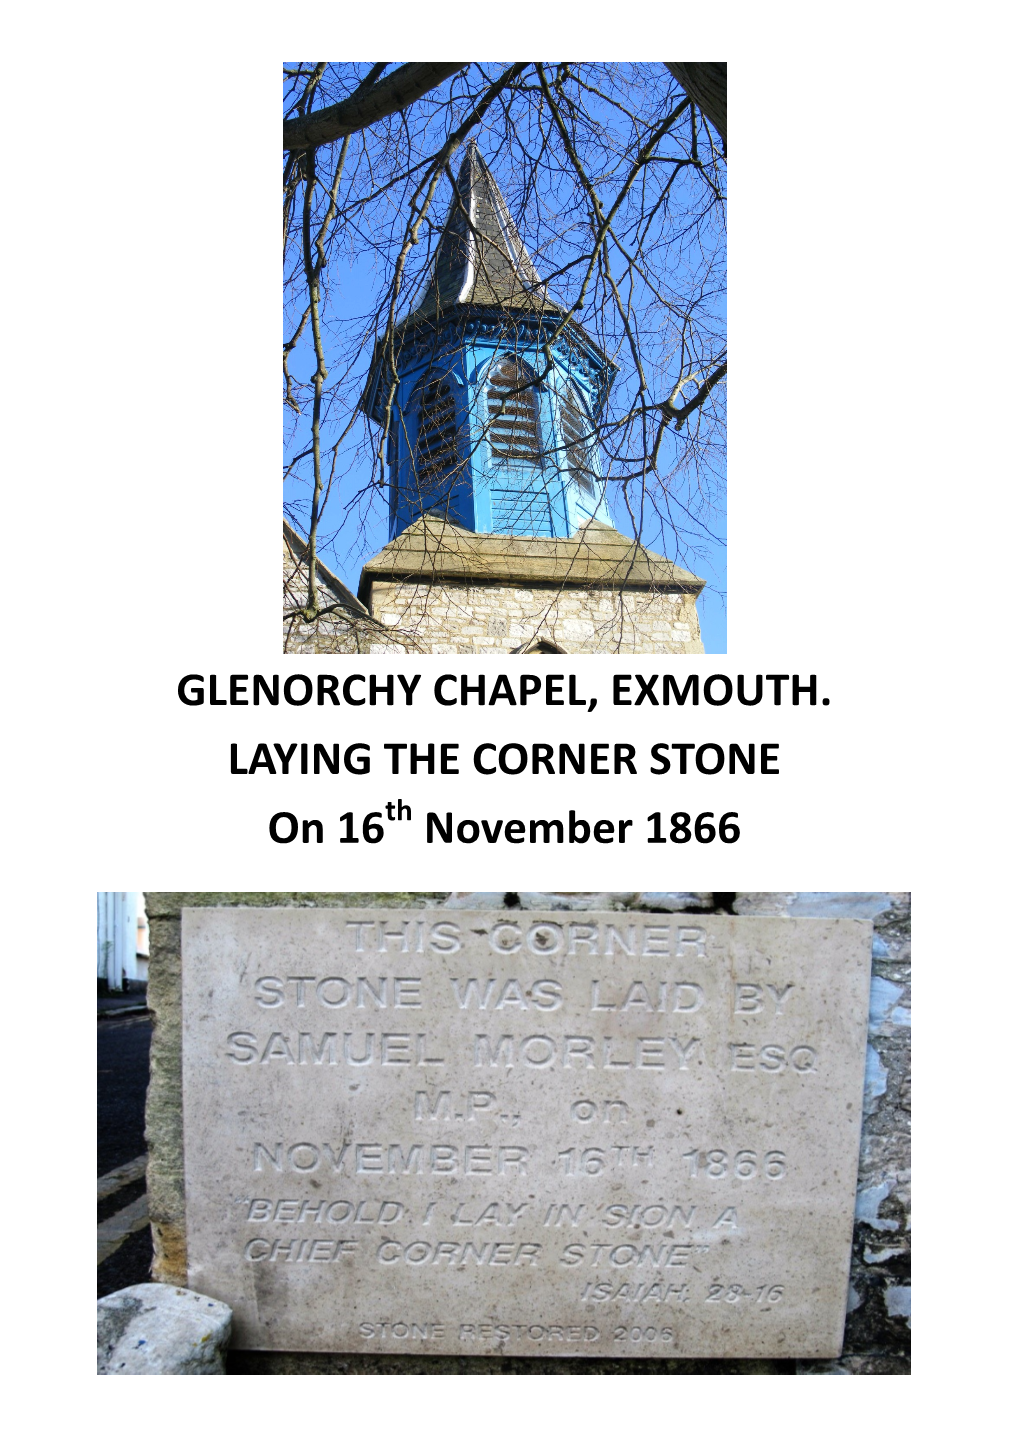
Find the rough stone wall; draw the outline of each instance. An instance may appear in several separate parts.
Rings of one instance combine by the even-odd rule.
[[[843,1356],[839,1360],[798,1365],[798,1372],[834,1374],[896,1373],[909,1371],[910,1311],[910,1119],[911,1097],[910,1044],[910,896],[904,893],[737,893],[732,907],[736,914],[872,918],[874,930],[864,1108],[854,1237]]]
[[[703,654],[695,597],[686,593],[570,587],[505,585],[468,585],[443,581],[428,585],[418,582],[374,581],[372,588],[372,615],[385,626],[413,634],[420,642],[420,649],[440,654],[507,654],[546,640],[567,654]]]
[[[809,1362],[681,1359],[675,1362],[504,1358],[349,1357],[322,1354],[236,1353],[230,1370],[262,1374],[447,1373],[761,1373],[850,1375],[909,1373],[910,1297],[910,899],[907,893],[332,893],[146,893],[150,927],[149,1003],[155,1016],[146,1121],[149,1208],[153,1231],[155,1280],[186,1286],[187,1266],[184,1208],[181,1084],[181,982],[180,927],[182,907],[267,906],[519,908],[525,911],[576,910],[628,910],[822,917],[857,917],[874,920],[874,936],[864,1114],[858,1176],[858,1195],[843,1355],[837,1361]]]

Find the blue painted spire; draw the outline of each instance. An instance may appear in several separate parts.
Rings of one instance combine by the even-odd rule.
[[[385,430],[389,473],[391,540],[424,513],[438,515],[473,532],[547,537],[568,537],[591,519],[613,525],[605,500],[605,480],[595,432],[616,368],[578,325],[564,321],[563,310],[550,298],[522,242],[499,188],[473,142],[468,142],[446,223],[430,270],[410,312],[396,326],[390,341],[378,341],[361,406]]]

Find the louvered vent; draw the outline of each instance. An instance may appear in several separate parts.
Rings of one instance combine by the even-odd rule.
[[[540,458],[540,442],[536,398],[531,375],[510,356],[501,359],[491,373],[487,390],[489,442],[493,457],[502,461],[522,461],[537,465]]]
[[[448,378],[441,376],[427,379],[421,393],[418,436],[415,457],[416,474],[419,483],[435,481],[455,464],[458,459],[456,413],[455,401]]]
[[[570,475],[581,490],[592,497],[595,492],[590,457],[590,426],[572,396],[568,396],[563,403],[561,411],[561,423],[566,450],[567,463]]]

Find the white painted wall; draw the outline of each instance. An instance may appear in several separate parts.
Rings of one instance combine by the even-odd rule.
[[[140,893],[121,893],[97,892],[97,977],[105,979],[111,990],[122,990],[125,981],[144,980],[147,972],[147,959],[143,957],[144,971],[139,971],[137,949],[139,905],[141,898]]]

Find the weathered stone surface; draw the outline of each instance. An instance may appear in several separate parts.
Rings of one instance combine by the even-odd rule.
[[[693,893],[689,892],[643,892],[637,897],[636,904],[640,909],[656,911],[696,911],[713,909],[715,902],[715,894],[708,892]]]
[[[909,1360],[900,1356],[854,1355],[843,1355],[839,1362],[801,1363],[796,1366],[797,1375],[904,1375],[910,1372]]]
[[[547,910],[566,911],[611,910],[670,911],[683,912],[712,910],[714,906],[714,893],[668,892],[620,893],[606,892],[571,893],[541,892],[524,892],[513,894],[490,892],[450,893],[444,905],[453,909],[487,910],[502,905],[518,906],[525,911]]]
[[[377,580],[397,578],[460,580],[483,586],[492,583],[545,584],[556,586],[594,585],[626,589],[652,588],[688,591],[697,596],[706,582],[602,522],[592,520],[567,539],[472,532],[436,517],[424,516],[409,526],[364,566],[358,595],[367,605]]]
[[[369,650],[421,650],[435,654],[526,654],[537,645],[551,646],[565,654],[703,654],[695,595],[689,592],[646,589],[620,590],[594,584],[576,587],[479,579],[473,583],[437,576],[426,581],[420,578],[376,579],[371,588],[372,613],[383,626],[392,628],[393,644],[374,637]],[[404,645],[405,638],[414,637],[414,645]]]
[[[443,905],[448,909],[469,910],[487,909],[505,904],[506,893],[486,892],[449,893]]]
[[[152,1282],[133,1286],[100,1298],[97,1305],[97,1370],[100,1375],[162,1374],[222,1374],[231,1330],[231,1310],[224,1303],[191,1291]]]
[[[739,893],[735,895],[734,910],[737,915],[781,915],[815,917],[850,917],[870,919],[890,910],[904,899],[903,894],[810,892],[791,893],[774,892],[770,893]]]
[[[526,911],[571,911],[624,910],[632,897],[625,894],[594,893],[521,892],[519,896],[520,907]]]
[[[336,907],[364,905],[379,899],[377,894],[304,892],[147,892],[146,903],[150,926],[150,970],[147,998],[154,1020],[150,1057],[150,1080],[146,1098],[147,1186],[153,1246],[153,1279],[179,1287],[187,1284],[187,1246],[185,1229],[181,1076],[181,914],[184,907],[244,906],[251,907]],[[386,903],[397,906],[435,905],[441,903],[444,893],[386,893]]]
[[[857,1164],[871,944],[867,921],[604,913],[217,910],[184,913],[184,1095],[190,1282],[234,1304],[238,1346],[346,1352],[546,1356],[830,1358],[840,1354]]]

